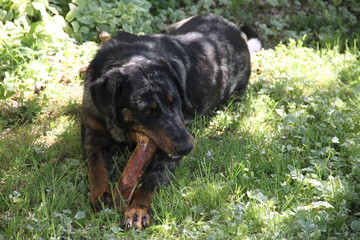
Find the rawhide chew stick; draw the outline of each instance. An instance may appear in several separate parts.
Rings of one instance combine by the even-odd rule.
[[[130,158],[127,163],[123,172],[118,182],[118,186],[122,197],[128,205],[130,202],[133,194],[137,186],[138,186],[138,182],[141,176],[151,161],[157,148],[151,141],[148,137],[140,133],[136,133],[130,136],[134,140],[135,140],[137,144]]]

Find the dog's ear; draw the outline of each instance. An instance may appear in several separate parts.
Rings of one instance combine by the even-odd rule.
[[[171,59],[165,61],[167,65],[175,79],[175,83],[181,97],[181,99],[186,108],[193,108],[193,106],[189,100],[186,93],[186,70],[185,65],[179,60]]]
[[[92,100],[98,110],[105,115],[109,122],[107,123],[111,126],[113,125],[117,115],[116,111],[116,107],[120,99],[123,86],[124,78],[120,71],[116,69],[109,71],[101,77],[92,82],[90,86],[90,92]]]
[[[93,82],[91,83],[90,88],[91,97],[93,102],[99,111],[103,112],[104,113],[110,105],[111,101],[111,96],[109,93],[110,89],[108,89],[108,85],[109,79],[106,77],[100,77]]]

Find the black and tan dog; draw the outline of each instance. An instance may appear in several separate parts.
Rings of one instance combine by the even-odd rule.
[[[102,47],[92,61],[87,71],[84,86],[82,121],[83,154],[88,163],[88,178],[90,186],[90,201],[94,210],[100,210],[102,206],[111,207],[114,203],[109,185],[108,164],[111,160],[110,149],[114,144],[125,146],[129,141],[127,135],[131,133],[141,133],[149,137],[159,149],[145,173],[142,184],[136,191],[124,214],[124,228],[134,227],[141,229],[150,224],[150,206],[154,190],[158,185],[169,181],[170,172],[174,172],[181,158],[189,153],[194,148],[194,139],[185,126],[192,121],[195,115],[203,115],[216,106],[225,102],[236,93],[241,93],[246,89],[250,74],[250,54],[247,42],[255,40],[260,48],[256,33],[247,27],[240,29],[232,23],[219,16],[210,14],[192,17],[170,26],[165,34],[142,36],[121,32]]]

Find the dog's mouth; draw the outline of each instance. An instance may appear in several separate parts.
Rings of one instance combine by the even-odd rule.
[[[135,133],[139,133],[144,135],[149,138],[149,139],[163,154],[171,160],[176,161],[187,155],[191,152],[194,147],[194,139],[192,135],[188,133],[185,129],[181,129],[173,128],[173,131],[161,129],[154,130],[146,128],[142,126],[135,126],[130,129],[128,134]],[[134,142],[131,138],[130,135],[130,139]]]
[[[168,157],[172,159],[170,160],[176,161],[180,160],[183,156],[179,155],[178,156],[174,156],[170,154],[168,154]]]
[[[180,160],[190,152],[184,152],[184,154],[174,153],[174,151],[169,150],[170,147],[168,147],[160,146],[161,142],[160,143],[150,135],[143,132],[137,131],[136,131],[128,134],[132,142],[136,142],[134,136],[139,133],[145,135],[151,142],[154,145],[163,152],[163,154],[167,156],[169,158],[174,161],[178,161]]]

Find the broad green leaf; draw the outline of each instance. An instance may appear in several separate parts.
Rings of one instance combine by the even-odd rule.
[[[72,11],[74,11],[78,9],[78,8],[75,4],[71,3],[69,3],[69,9]]]
[[[331,139],[332,143],[340,143],[338,138],[336,137],[334,137]]]
[[[74,219],[81,219],[85,217],[85,212],[83,211],[79,211],[79,213],[78,211],[74,217],[76,218]]]
[[[71,21],[71,24],[73,28],[74,32],[78,32],[80,27],[79,23],[77,21],[73,21],[72,23]]]
[[[66,15],[65,20],[66,18],[66,21],[70,22],[74,20],[75,16],[75,14],[74,10],[70,10]]]
[[[88,6],[91,12],[97,11],[99,8],[99,7],[95,2],[89,1]]]
[[[105,14],[103,14],[97,11],[98,12],[94,12],[94,14],[93,14],[95,22],[99,23],[103,23],[106,24],[108,22]]]
[[[93,16],[85,16],[78,18],[78,20],[79,22],[84,24],[91,25],[94,23],[93,18]]]
[[[85,33],[85,34],[89,33],[89,28],[84,26],[80,27],[80,32]]]
[[[351,229],[356,232],[360,232],[360,221],[359,220],[356,220],[352,221],[351,225]]]

